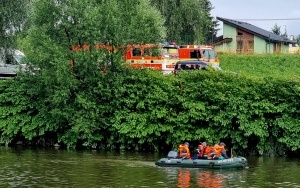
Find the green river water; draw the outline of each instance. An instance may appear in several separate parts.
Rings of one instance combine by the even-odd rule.
[[[269,158],[259,157],[245,157],[248,159],[249,167],[242,170],[231,169],[227,170],[193,169],[185,168],[163,167],[157,167],[154,163],[156,160],[163,156],[159,154],[136,152],[111,152],[89,151],[62,150],[50,149],[8,148],[0,147],[0,187],[88,187],[118,188],[129,187],[152,187],[156,188],[165,187],[197,187],[210,188],[233,187],[285,187],[300,187],[300,158],[287,158],[283,157],[277,158],[273,157]]]

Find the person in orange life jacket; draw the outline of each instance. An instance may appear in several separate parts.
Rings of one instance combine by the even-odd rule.
[[[228,157],[226,153],[226,151],[224,147],[226,145],[222,142],[219,144],[215,144],[212,151],[211,150],[210,157],[213,159],[220,159],[225,158],[227,159]]]
[[[215,144],[212,148],[211,153],[208,155],[213,159],[218,159],[219,155],[220,157],[219,144]]]
[[[200,142],[200,145],[199,143],[197,150],[196,148],[197,158],[202,159],[200,158],[205,158],[205,150],[207,149],[207,145],[206,142]]]
[[[225,157],[223,158],[228,159],[227,152],[226,154],[225,146],[226,146],[224,142],[220,142],[219,147],[220,152],[220,156]]]
[[[191,156],[190,157],[189,143],[187,142],[183,143],[185,144],[180,144],[179,147],[179,157],[181,158],[185,158],[189,159]]]
[[[206,142],[203,142],[202,144],[203,148],[202,153],[201,151],[199,155],[201,159],[202,158],[209,159],[211,158],[210,155],[211,151],[212,153],[212,148],[209,146],[207,146]]]

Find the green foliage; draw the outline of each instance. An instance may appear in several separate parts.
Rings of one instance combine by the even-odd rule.
[[[30,8],[31,4],[31,0],[18,0],[12,1],[4,0],[0,0],[0,52],[0,57],[1,55],[2,57],[3,53],[8,53],[8,50],[16,48],[17,45],[16,40],[18,35],[20,35],[20,31],[21,32],[25,30],[28,24],[28,16],[31,9]]]
[[[69,0],[67,1],[37,1],[34,7],[35,13],[32,21],[33,25],[21,45],[30,61],[37,69],[34,75],[25,73],[12,80],[0,82],[0,143],[10,143],[21,138],[33,143],[42,138],[46,138],[50,133],[55,136],[55,141],[70,147],[86,147],[110,149],[137,149],[156,150],[165,145],[176,147],[180,143],[186,141],[196,144],[200,141],[207,141],[210,145],[226,139],[227,145],[245,151],[250,148],[260,155],[284,154],[287,150],[295,151],[299,149],[299,103],[299,55],[248,55],[244,56],[220,55],[221,66],[225,71],[184,71],[177,75],[165,75],[158,71],[147,69],[132,69],[123,67],[120,52],[94,48],[94,44],[103,43],[116,46],[132,43],[155,43],[164,37],[163,19],[156,9],[150,7],[149,2],[145,0],[137,1],[129,0],[125,3],[117,0],[107,1],[89,1]],[[71,51],[70,46],[90,44],[90,50]],[[75,65],[70,67],[70,59],[75,60]],[[238,72],[234,75],[231,71]]]
[[[300,33],[299,35],[295,37],[295,41],[297,45],[298,43],[298,47],[300,44]]]
[[[281,35],[281,26],[279,26],[278,27],[277,22],[272,29],[271,29],[274,34]]]
[[[1,82],[1,107],[2,115],[0,120],[1,126],[1,142],[9,142],[21,133],[28,140],[41,136],[50,131],[58,133],[58,141],[70,147],[80,146],[116,149],[157,149],[162,145],[167,144],[175,147],[183,141],[205,141],[211,144],[224,140],[230,141],[233,148],[246,149],[257,147],[257,153],[263,155],[283,154],[287,150],[299,150],[299,106],[296,102],[299,97],[299,83],[294,81],[267,77],[261,78],[218,71],[204,71],[182,72],[178,75],[164,75],[159,72],[148,69],[122,69],[122,72],[109,72],[105,75],[100,71],[95,71],[93,76],[84,76],[79,80],[69,72],[61,79],[57,76],[51,81],[46,75],[38,75],[25,79],[15,80],[8,82]]]
[[[210,32],[213,28],[216,23],[213,23],[210,13],[213,8],[209,0],[188,0],[182,1],[176,0],[172,1],[168,0],[151,0],[152,4],[159,9],[161,13],[164,17],[166,19],[165,26],[167,29],[167,34],[166,41],[175,41],[179,44],[191,44],[195,43],[200,44],[206,42],[211,35]]]

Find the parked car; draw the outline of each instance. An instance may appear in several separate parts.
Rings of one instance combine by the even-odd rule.
[[[206,69],[206,68],[209,64],[209,63],[202,61],[191,60],[188,60],[184,61],[178,61],[175,65],[174,69],[174,73],[176,73],[183,70],[201,70]]]

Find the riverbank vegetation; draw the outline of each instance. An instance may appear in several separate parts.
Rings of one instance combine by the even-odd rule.
[[[92,48],[96,42],[114,46],[136,43],[156,43],[165,38],[168,32],[164,26],[164,17],[145,0],[138,2],[129,0],[127,4],[116,0],[102,2],[69,0],[71,1],[35,1],[30,21],[30,28],[23,33],[24,37],[19,37],[19,46],[25,53],[30,63],[34,67],[31,72],[26,72],[13,79],[0,82],[0,143],[10,145],[17,144],[51,146],[58,144],[66,147],[125,150],[146,150],[157,151],[174,148],[184,141],[188,141],[196,147],[201,140],[211,144],[223,141],[229,146],[245,154],[274,155],[278,154],[283,155],[289,151],[296,152],[300,149],[299,103],[298,55],[248,55],[240,56],[220,54],[221,66],[225,71],[204,71],[182,72],[177,75],[165,75],[160,72],[148,69],[137,70],[122,66],[121,53]],[[86,44],[91,46],[90,50],[74,52],[70,50],[71,46]],[[70,67],[70,59],[74,63]]]
[[[138,70],[122,68],[118,71],[107,71],[106,74],[96,69],[82,68],[82,72],[89,71],[89,74],[76,75],[69,71],[67,62],[61,73],[53,76],[40,74],[32,76],[22,76],[14,80],[1,82],[0,93],[1,113],[1,143],[15,143],[19,141],[29,144],[51,145],[58,143],[69,147],[84,146],[89,148],[159,150],[163,147],[172,147],[184,141],[189,141],[195,145],[200,141],[205,141],[212,144],[221,140],[226,142],[229,147],[237,148],[242,151],[254,154],[268,155],[283,154],[288,151],[297,151],[299,147],[299,106],[298,101],[300,84],[295,76],[293,80],[266,76],[258,77],[248,74],[242,75],[219,71],[205,71],[183,72],[178,75],[164,75],[157,71],[146,69]],[[233,55],[229,59],[242,58]],[[270,60],[274,56],[269,56]]]

